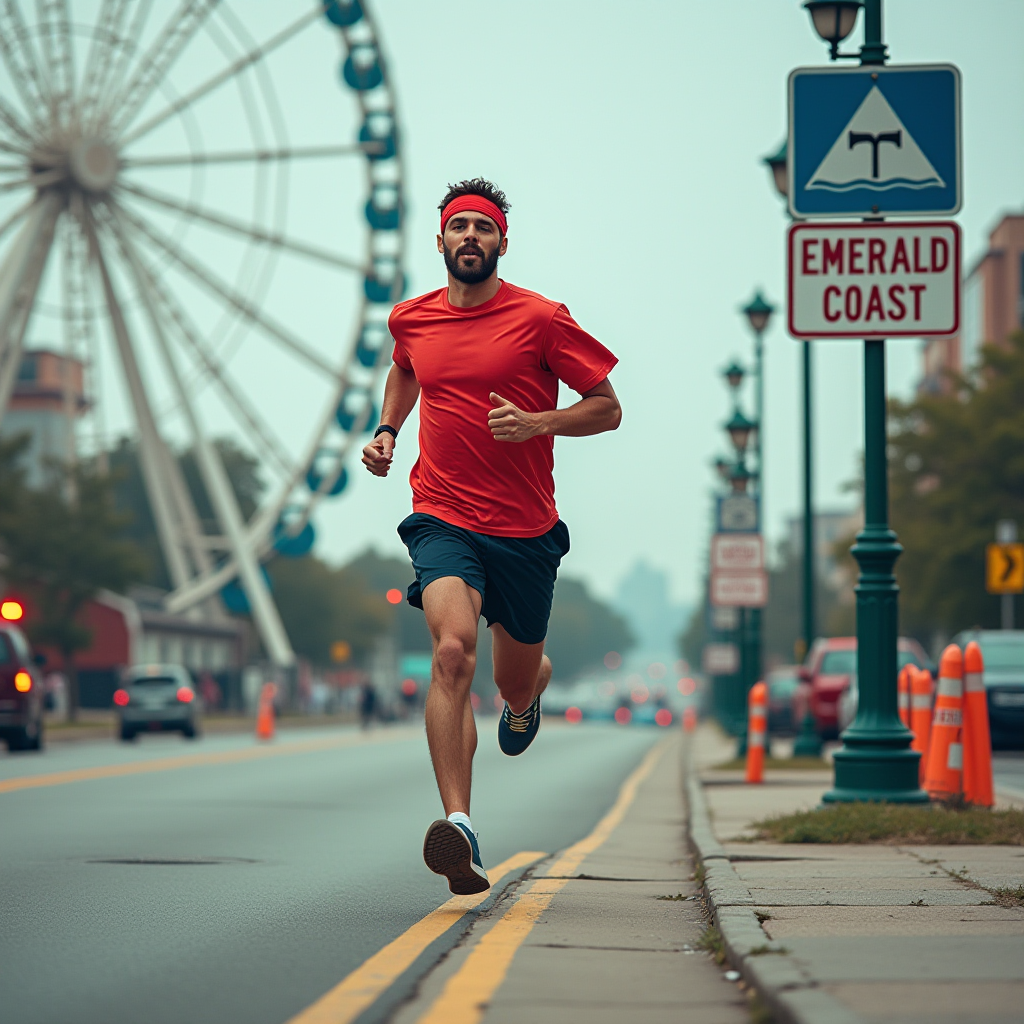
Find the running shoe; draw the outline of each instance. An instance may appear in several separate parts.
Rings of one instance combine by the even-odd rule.
[[[426,865],[433,872],[447,877],[450,891],[457,895],[469,895],[485,891],[491,886],[482,864],[476,834],[467,827],[441,818],[430,825],[424,838],[423,854]]]
[[[498,740],[500,749],[508,756],[517,756],[526,750],[532,742],[538,732],[541,719],[540,696],[538,695],[527,709],[520,714],[513,713],[506,702],[498,727]]]

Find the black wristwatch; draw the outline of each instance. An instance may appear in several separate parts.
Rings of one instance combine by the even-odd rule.
[[[385,432],[391,434],[394,439],[397,439],[397,431],[391,426],[386,424],[382,424],[377,427],[374,434],[374,438]]]

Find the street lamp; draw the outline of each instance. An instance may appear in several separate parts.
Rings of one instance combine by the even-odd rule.
[[[734,465],[730,471],[728,479],[734,493],[738,494],[746,493],[749,482],[756,476],[749,471],[743,461],[739,461]]]
[[[734,401],[736,400],[737,391],[740,386],[745,375],[745,370],[734,359],[731,364],[722,371],[725,378],[729,386],[733,393]]]
[[[838,50],[839,44],[849,36],[854,29],[859,11],[864,5],[862,0],[807,0],[803,6],[809,12],[813,26],[818,36],[830,46],[830,58],[833,62],[838,59],[854,59],[859,55],[851,54],[840,54]]]
[[[771,317],[776,308],[765,300],[760,291],[757,291],[753,299],[741,310],[747,317],[751,327],[756,334],[761,334],[767,327]]]
[[[751,433],[756,429],[756,424],[746,418],[740,410],[736,409],[730,420],[725,424],[725,428],[729,435],[734,447],[741,458],[746,450]]]
[[[788,198],[788,170],[787,155],[788,143],[785,139],[778,150],[772,155],[764,157],[762,162],[769,168],[774,186],[778,194],[784,198]]]

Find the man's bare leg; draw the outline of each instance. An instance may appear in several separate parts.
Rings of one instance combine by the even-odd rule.
[[[543,653],[544,643],[526,644],[514,640],[498,622],[491,626],[492,638],[494,679],[502,698],[508,703],[511,711],[520,715],[548,685],[552,672],[551,662]]]
[[[425,719],[428,743],[436,780],[446,815],[458,811],[469,815],[473,755],[477,744],[476,727],[469,696],[476,664],[477,629],[482,601],[481,595],[458,577],[443,577],[429,584],[422,592],[423,607],[433,642],[431,681],[425,707]]]

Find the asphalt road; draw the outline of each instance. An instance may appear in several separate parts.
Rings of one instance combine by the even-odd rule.
[[[364,743],[356,732],[343,730],[279,733],[273,755],[241,760],[255,745],[250,737],[217,737],[190,744],[171,737],[145,737],[136,747],[99,743],[56,745],[42,755],[0,756],[0,996],[4,1024],[280,1024],[322,995],[373,953],[450,897],[445,882],[422,865],[421,844],[426,825],[441,814],[421,727],[377,731]],[[497,751],[494,718],[482,720],[472,816],[487,867],[523,850],[555,852],[587,834],[613,801],[620,783],[661,733],[661,729],[548,725],[526,755],[510,760]],[[3,791],[4,780],[58,772],[57,784]],[[107,771],[120,765],[126,774],[81,779],[82,770]],[[192,757],[190,766],[170,760]]]
[[[995,785],[1009,794],[1019,799],[1024,799],[1024,751],[998,751],[993,753],[993,773]]]

